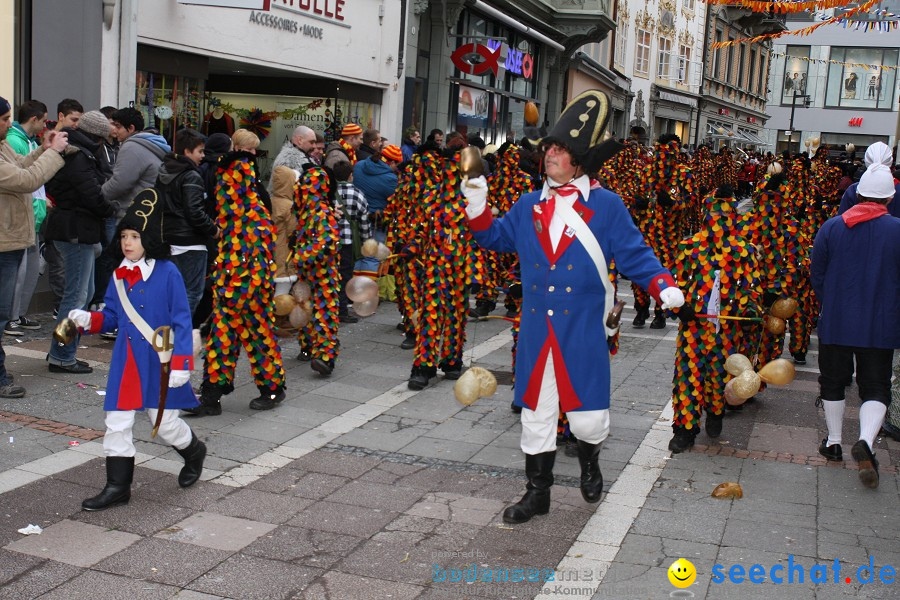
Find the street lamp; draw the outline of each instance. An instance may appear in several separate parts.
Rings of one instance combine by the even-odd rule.
[[[794,117],[797,99],[799,98],[803,99],[803,107],[808,108],[811,103],[811,97],[807,94],[798,94],[796,87],[793,92],[791,108],[790,121],[788,132],[789,140],[788,140],[790,149],[793,149],[792,135],[794,130]]]

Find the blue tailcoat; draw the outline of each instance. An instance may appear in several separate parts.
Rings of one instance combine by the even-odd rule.
[[[504,217],[494,220],[489,209],[469,222],[475,241],[484,248],[501,252],[517,252],[520,261],[523,301],[516,359],[515,404],[533,409],[536,404],[547,354],[553,352],[562,411],[608,409],[610,392],[610,361],[604,326],[605,289],[594,263],[587,251],[575,238],[564,233],[554,254],[548,231],[540,225],[541,191],[524,194]],[[608,265],[614,260],[616,269],[658,298],[659,291],[675,284],[673,277],[660,263],[644,240],[619,196],[607,190],[598,188],[591,191],[586,201],[580,198],[573,207],[587,224],[599,242]]]
[[[106,411],[157,408],[159,403],[161,366],[158,355],[126,315],[116,291],[114,274],[111,279],[104,301],[106,305],[103,311],[92,313],[91,333],[119,330],[113,351],[104,405]],[[166,260],[157,260],[148,281],[139,281],[129,288],[125,282],[128,297],[135,309],[153,329],[163,325],[171,325],[174,338],[174,349],[171,364],[171,370],[191,370],[193,366],[192,321],[182,276],[174,264]],[[181,387],[168,389],[165,409],[191,408],[200,405],[189,382]]]
[[[841,215],[824,222],[814,241],[811,265],[811,282],[821,307],[817,327],[820,343],[870,348],[893,349],[900,348],[900,219],[889,215],[885,215],[848,228]]]

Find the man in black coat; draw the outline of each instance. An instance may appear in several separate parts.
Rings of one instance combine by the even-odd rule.
[[[208,246],[218,235],[218,228],[205,209],[206,191],[204,182],[198,167],[204,158],[205,137],[193,129],[182,129],[175,134],[174,152],[166,155],[161,166],[155,187],[163,202],[163,241],[171,245],[171,260],[178,268],[184,279],[190,309],[193,314],[202,297],[207,269]]]
[[[47,194],[56,207],[48,216],[45,239],[54,246],[63,259],[65,276],[65,285],[57,320],[62,320],[74,309],[85,309],[94,291],[95,250],[105,237],[105,219],[116,216],[116,206],[103,197],[101,188],[104,178],[97,154],[109,131],[109,122],[104,119],[87,120],[87,127],[62,129],[68,134],[69,145],[64,156],[64,166],[46,185]],[[93,372],[87,363],[76,360],[77,337],[69,344],[63,346],[52,340],[48,357],[49,371],[81,374]]]

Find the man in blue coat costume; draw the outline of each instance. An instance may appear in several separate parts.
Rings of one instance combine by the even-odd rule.
[[[523,299],[516,366],[515,404],[523,408],[521,446],[526,455],[527,493],[518,503],[506,509],[502,518],[509,523],[521,523],[548,512],[555,459],[557,418],[564,411],[578,443],[582,495],[587,502],[599,502],[603,489],[598,460],[600,446],[609,433],[610,360],[606,336],[616,334],[606,319],[615,301],[608,276],[611,263],[652,294],[666,308],[677,308],[685,301],[673,278],[648,247],[619,196],[601,188],[585,174],[596,172],[604,160],[621,148],[615,141],[600,142],[609,116],[607,96],[593,89],[578,96],[567,106],[553,130],[544,140],[546,178],[543,190],[523,195],[505,216],[495,220],[486,206],[487,187],[482,176],[463,183],[469,226],[477,242],[486,249],[519,254]]]
[[[896,192],[890,168],[881,161],[872,161],[862,177],[856,192],[859,202],[838,216],[828,220],[821,228],[814,241],[811,266],[811,281],[822,309],[818,321],[820,385],[820,398],[824,407],[828,436],[820,445],[819,451],[827,460],[842,461],[841,438],[846,386],[851,383],[856,360],[856,378],[862,403],[859,410],[860,434],[850,453],[858,464],[860,481],[867,487],[874,488],[879,484],[878,466],[872,448],[891,400],[891,383],[893,350],[900,347],[900,219],[889,215],[889,206]],[[890,148],[879,142],[869,147],[883,154],[890,155]]]
[[[153,189],[139,193],[120,222],[115,239],[120,251],[121,263],[113,274],[104,299],[105,307],[102,311],[91,312],[75,309],[67,315],[81,328],[91,334],[119,330],[113,351],[105,397],[106,431],[103,441],[107,472],[107,484],[100,494],[83,502],[82,510],[94,511],[129,502],[136,453],[132,431],[137,411],[147,411],[152,423],[156,422],[162,387],[167,386],[166,401],[158,431],[159,437],[172,446],[186,460],[177,480],[181,487],[188,487],[199,479],[207,448],[179,416],[179,409],[196,407],[199,403],[189,383],[193,362],[192,321],[183,279],[177,267],[168,259],[170,247],[162,242],[162,222],[163,204]],[[147,338],[161,326],[170,326],[174,343],[170,353],[157,352]],[[171,369],[167,381],[162,380],[162,361],[169,359]]]

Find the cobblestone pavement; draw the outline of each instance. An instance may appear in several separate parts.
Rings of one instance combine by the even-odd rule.
[[[693,451],[672,457],[665,447],[671,435],[670,393],[675,330],[632,329],[633,311],[625,311],[621,349],[613,361],[612,432],[600,456],[607,492],[599,505],[585,504],[577,488],[578,461],[559,452],[551,513],[515,527],[502,523],[502,509],[522,494],[524,458],[518,448],[519,420],[509,409],[512,387],[501,384],[496,395],[464,408],[453,399],[452,382],[440,380],[419,393],[406,389],[412,352],[401,350],[395,306],[385,303],[374,316],[341,328],[342,352],[333,376],[322,379],[296,358],[297,342],[283,343],[288,382],[287,399],[273,411],[254,412],[246,406],[254,394],[245,359],[239,364],[238,389],[225,399],[223,415],[189,421],[210,449],[202,482],[182,491],[174,480],[182,462],[174,450],[150,440],[150,424],[140,419],[135,432],[139,454],[130,504],[98,513],[80,512],[81,499],[94,495],[104,484],[102,394],[112,342],[84,337],[79,355],[97,368],[88,376],[49,374],[44,359],[49,343],[49,325],[18,340],[4,338],[8,368],[29,392],[25,399],[0,401],[0,598],[166,598],[451,599],[474,598],[898,598],[900,583],[886,583],[900,567],[900,506],[895,465],[900,463],[900,444],[880,438],[876,445],[883,480],[876,491],[861,488],[852,464],[824,464],[815,451],[824,434],[824,419],[814,404],[817,387],[815,342],[793,385],[767,389],[741,411],[728,413],[719,442],[700,436]],[[504,321],[469,323],[465,361],[494,370],[501,382],[509,380],[511,337]],[[682,590],[671,585],[666,570],[678,557],[688,559],[697,570],[696,582]],[[743,499],[719,500],[709,496],[717,484],[729,481],[743,485]],[[856,440],[856,409],[848,409],[844,442]],[[42,534],[26,536],[16,532],[31,523],[45,528]],[[859,405],[852,392],[847,407]]]

